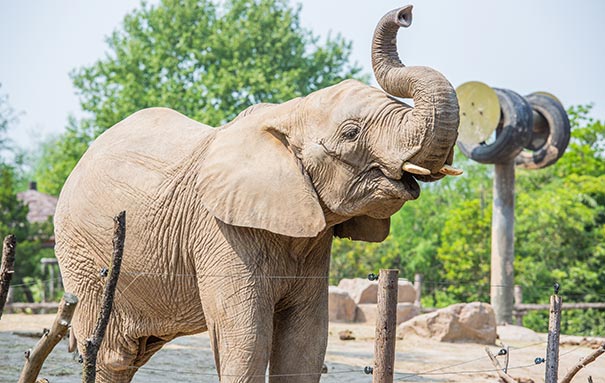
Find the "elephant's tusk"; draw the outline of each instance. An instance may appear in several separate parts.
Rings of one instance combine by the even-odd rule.
[[[463,174],[463,170],[461,169],[456,168],[450,165],[445,164],[439,171],[439,173],[446,175],[454,176],[458,176],[462,174]]]
[[[402,167],[403,170],[409,173],[420,175],[430,175],[431,171],[427,169],[411,163],[407,162],[405,162]]]

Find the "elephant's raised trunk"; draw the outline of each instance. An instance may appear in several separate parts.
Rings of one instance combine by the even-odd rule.
[[[410,26],[412,19],[412,5],[393,10],[384,16],[377,25],[374,35],[372,47],[372,64],[377,81],[384,90],[393,96],[407,98],[413,98],[415,106],[409,121],[412,127],[405,127],[419,130],[418,134],[423,140],[417,144],[423,148],[409,160],[430,170],[435,175],[444,163],[456,140],[459,121],[459,107],[455,91],[450,83],[442,74],[435,70],[427,67],[406,67],[400,60],[397,52],[396,37],[399,28]],[[433,180],[430,174],[425,180]]]

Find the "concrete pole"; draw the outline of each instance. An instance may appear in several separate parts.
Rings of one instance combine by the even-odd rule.
[[[491,259],[491,286],[490,291],[491,303],[494,309],[497,324],[505,323],[512,324],[513,320],[512,314],[513,310],[514,272],[513,266],[514,258],[514,209],[515,175],[514,161],[495,165],[495,171],[493,185],[493,205],[492,228]]]

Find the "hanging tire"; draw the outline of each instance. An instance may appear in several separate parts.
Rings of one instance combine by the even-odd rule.
[[[565,110],[559,101],[545,94],[533,93],[526,97],[532,109],[535,116],[532,131],[532,138],[523,151],[519,153],[515,160],[515,164],[521,168],[530,169],[538,169],[546,167],[555,163],[564,153],[569,143],[571,130],[569,119]]]
[[[494,142],[488,144],[484,142],[470,145],[458,141],[458,146],[464,155],[478,162],[486,164],[504,163],[513,161],[528,143],[531,137],[532,121],[532,110],[528,102],[520,95],[510,90],[494,88],[499,100],[501,111],[501,118],[495,133],[496,135]]]

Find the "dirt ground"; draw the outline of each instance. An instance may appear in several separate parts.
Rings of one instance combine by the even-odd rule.
[[[497,382],[497,375],[485,352],[485,345],[469,343],[461,344],[441,343],[424,340],[406,341],[398,340],[396,349],[395,382]],[[218,382],[208,337],[205,333],[176,339],[167,345],[159,352],[135,375],[134,382],[144,383],[185,382],[205,383]],[[364,374],[363,368],[372,364],[374,329],[371,325],[333,323],[330,327],[330,335],[326,359],[328,373],[322,375],[321,383],[371,383],[372,376]],[[44,327],[49,328],[55,315],[4,314],[0,322],[0,383],[17,382],[23,364],[24,352],[35,345]],[[544,382],[544,364],[534,365],[535,358],[545,356],[546,338],[544,334],[535,334],[510,328],[498,330],[503,343],[510,347],[509,374],[515,377],[531,378],[536,382]],[[73,383],[81,381],[81,366],[75,357],[67,352],[67,341],[62,341],[48,358],[40,376],[48,378],[51,383]],[[560,378],[579,360],[593,350],[587,347],[562,345],[560,352]],[[605,383],[605,358],[601,357],[577,374],[573,382],[586,382],[589,376],[597,383]],[[345,329],[351,330],[356,340],[341,341],[338,336],[338,332]],[[577,340],[577,337],[562,336],[561,341]],[[495,345],[489,348],[496,354],[500,348]]]

